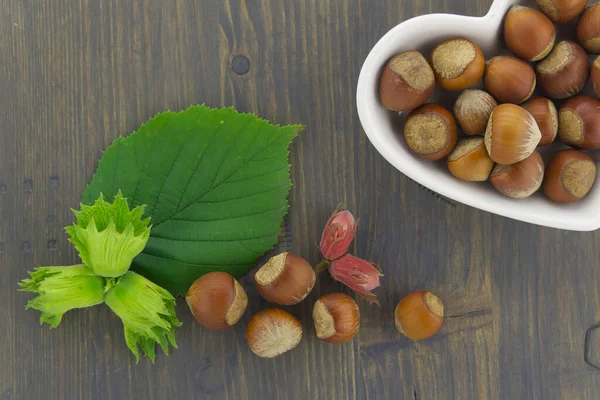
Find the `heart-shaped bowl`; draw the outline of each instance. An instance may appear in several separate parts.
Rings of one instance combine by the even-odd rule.
[[[402,137],[404,113],[391,112],[383,107],[379,99],[379,78],[384,66],[393,55],[410,50],[419,50],[428,58],[434,46],[443,40],[458,37],[469,38],[479,45],[487,60],[495,55],[508,53],[502,40],[502,27],[504,16],[512,5],[517,4],[536,7],[534,0],[495,0],[486,16],[480,18],[446,14],[428,14],[402,22],[381,38],[368,55],[360,72],[357,89],[357,101],[358,113],[363,127],[370,141],[388,162],[411,179],[445,197],[489,212],[530,223],[569,230],[590,231],[600,228],[600,176],[596,180],[594,186],[588,195],[579,201],[571,204],[559,204],[549,201],[541,191],[526,199],[514,199],[501,195],[488,183],[461,182],[450,174],[444,161],[433,162],[418,158],[409,151]],[[451,110],[458,93],[442,92],[438,85],[434,94],[429,102],[438,103]],[[557,143],[538,149],[545,161],[558,150],[566,146]],[[566,36],[573,38],[574,24],[558,27],[564,37],[564,31],[572,32]],[[600,158],[599,151],[589,153],[598,166]],[[592,93],[588,86],[585,93]]]

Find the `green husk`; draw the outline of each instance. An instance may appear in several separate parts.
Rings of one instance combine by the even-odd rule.
[[[119,277],[128,271],[134,257],[144,249],[150,235],[149,218],[142,219],[145,206],[140,206],[130,210],[127,201],[119,190],[112,204],[105,201],[102,193],[92,206],[81,205],[81,211],[72,210],[77,218],[77,223],[64,229],[70,236],[69,241],[75,245],[84,264],[93,270],[95,274],[104,277]]]
[[[129,271],[122,277],[115,279],[105,296],[105,302],[123,321],[125,337],[127,345],[136,357],[136,361],[139,361],[139,346],[144,354],[155,362],[155,344],[159,344],[164,353],[168,355],[169,343],[177,349],[174,333],[174,327],[182,325],[175,315],[175,298],[166,290],[134,272]]]
[[[73,266],[39,267],[29,272],[30,278],[24,279],[19,283],[22,291],[37,293],[39,295],[27,303],[26,309],[36,309],[42,312],[40,319],[40,324],[47,323],[54,329],[60,322],[64,314],[71,309],[90,307],[104,302],[104,295],[105,279],[94,274],[92,270],[83,265]]]

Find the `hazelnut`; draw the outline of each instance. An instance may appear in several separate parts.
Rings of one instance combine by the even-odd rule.
[[[262,297],[274,303],[282,305],[291,305],[296,304],[305,299],[314,286],[316,279],[314,271],[310,264],[303,258],[288,252],[285,252],[273,257],[255,273],[254,280],[257,290]]]
[[[497,56],[487,61],[484,77],[484,85],[487,91],[501,103],[508,103],[519,104],[528,100],[532,95],[536,86],[536,77],[533,68],[527,63],[515,57],[509,56]]]
[[[590,156],[578,150],[564,150],[559,152],[550,160],[546,169],[543,185],[543,190],[545,194],[550,200],[560,203],[569,203],[574,202],[584,197],[593,186],[596,176],[596,165]]]
[[[423,104],[429,99],[433,92],[435,87],[435,79],[433,71],[425,58],[418,51],[408,51],[401,54],[394,56],[387,64],[380,78],[380,97],[383,105],[388,109],[395,111],[406,111],[414,109]]]
[[[523,108],[512,104],[503,104],[495,108],[489,120],[485,135],[485,144],[491,159],[500,164],[513,164],[529,157],[539,143],[541,138],[541,133],[533,116]]]
[[[395,322],[397,330],[409,338],[415,340],[422,340],[430,337],[438,331],[442,324],[444,313],[444,307],[442,301],[430,292],[422,291],[416,291],[405,296],[398,304],[395,311]]]
[[[459,140],[456,147],[448,157],[448,167],[451,173],[459,179],[466,181],[485,181],[487,180],[494,165],[494,163],[489,156],[484,143],[484,138],[480,136],[463,138]]]
[[[248,323],[246,331],[246,340],[251,350],[258,356],[264,358],[273,358],[293,349],[298,345],[302,338],[303,331],[300,322],[293,315],[286,311],[279,309],[272,308],[261,311],[254,315]]]
[[[455,146],[457,141],[457,131],[455,119],[450,112],[441,106],[434,104],[426,104],[409,113],[404,124],[404,138],[409,148],[417,155],[422,158],[432,160],[438,160],[447,156]]]
[[[359,309],[355,301],[349,296],[339,293],[330,293],[319,298],[315,304],[313,310],[313,319],[317,336],[320,339],[332,343],[341,343],[349,341],[357,334],[360,321]]]
[[[538,190],[542,184],[544,175],[544,164],[540,154],[535,150],[529,157],[521,161],[511,165],[496,164],[490,176],[490,182],[497,190],[508,197],[517,198],[525,198],[530,196]]]
[[[444,89],[454,91],[460,91],[475,86],[481,79],[485,66],[483,54],[478,46],[473,42],[467,39],[458,38],[442,42],[434,48],[431,58],[431,63],[437,81]]]
[[[202,325],[211,329],[224,329],[236,324],[244,313],[247,307],[248,299],[245,291],[241,285],[230,275],[224,272],[210,272],[197,279],[191,286],[186,295],[186,301],[195,319]]]
[[[507,14],[504,24],[504,38],[508,49],[518,57],[530,61],[539,61],[548,55],[554,46],[556,35],[556,31],[553,22],[539,11],[528,7],[513,5]]]
[[[580,95],[567,100],[560,109],[559,114],[559,137],[565,144],[582,149],[600,149],[600,100],[589,96],[584,96]]]
[[[594,92],[595,90],[596,95],[600,96],[600,57],[598,57],[593,63],[592,67],[591,78],[593,86]]]
[[[588,57],[584,49],[576,43],[569,41],[562,41],[557,44],[549,55],[537,65],[537,75],[538,83],[548,96],[559,99],[570,97],[575,95],[581,91],[585,85],[589,72],[589,62]]]
[[[476,135],[484,132],[491,113],[497,104],[493,97],[485,91],[479,90],[464,90],[456,101],[454,107],[454,114],[464,133],[468,135]]]
[[[544,13],[555,23],[565,23],[573,21],[580,15],[587,5],[587,0],[536,0],[537,4]]]
[[[558,112],[553,102],[547,98],[541,97],[535,97],[521,106],[532,115],[536,121],[541,132],[542,137],[538,146],[543,146],[551,144],[556,137],[558,130]]]
[[[591,54],[600,54],[600,1],[587,7],[581,16],[577,24],[577,37],[580,44]]]

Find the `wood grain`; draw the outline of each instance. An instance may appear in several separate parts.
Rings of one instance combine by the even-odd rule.
[[[439,200],[388,165],[371,146],[361,129],[355,109],[355,88],[361,64],[376,41],[391,27],[412,16],[436,11],[483,16],[492,1],[302,0],[222,0],[47,1],[0,0],[0,305],[0,399],[218,399],[597,399],[600,392],[600,373],[583,362],[585,330],[600,321],[600,233],[576,233],[536,227]],[[182,301],[177,311],[184,324],[177,332],[179,348],[168,357],[160,355],[154,365],[143,359],[137,366],[124,341],[121,322],[104,307],[70,312],[56,330],[38,326],[39,313],[22,310],[29,296],[16,291],[16,283],[36,265],[69,265],[78,261],[61,228],[73,222],[69,207],[75,207],[103,149],[117,136],[126,135],[159,111],[183,109],[196,102],[214,106],[232,106],[278,123],[303,123],[307,127],[291,148],[292,176],[291,209],[279,249],[290,249],[317,263],[320,230],[332,209],[343,202],[362,219],[352,252],[381,264],[384,270],[380,309],[361,302],[362,322],[358,337],[349,344],[333,346],[316,340],[310,316],[313,302],[322,293],[345,290],[323,275],[307,301],[288,309],[304,323],[305,337],[296,350],[271,361],[252,356],[244,340],[244,327],[252,314],[269,306],[259,297],[247,278],[243,280],[251,301],[242,322],[226,332],[209,332],[194,322]],[[402,296],[415,289],[429,289],[444,299],[449,317],[438,335],[417,344],[400,336],[393,327],[393,309]],[[249,60],[249,72],[240,76],[231,69],[232,60],[240,54]],[[594,345],[590,358],[600,360],[600,346]]]

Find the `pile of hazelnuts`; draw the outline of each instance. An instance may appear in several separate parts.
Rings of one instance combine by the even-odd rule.
[[[186,301],[195,319],[202,325],[210,329],[221,330],[237,324],[247,309],[248,298],[244,289],[233,276],[225,272],[210,272],[197,279],[187,291]],[[304,301],[315,285],[316,275],[309,262],[300,256],[288,252],[284,252],[273,257],[254,274],[253,281],[258,293],[269,302],[279,305],[294,305]],[[260,357],[267,358],[276,357],[295,348],[301,341],[303,334],[301,322],[290,313],[280,308],[268,308],[253,315],[246,328],[246,340],[252,352]],[[358,332],[360,321],[359,307],[352,297],[342,293],[329,293],[320,297],[314,304],[312,314],[316,336],[321,340],[334,344],[349,342]],[[429,338],[441,328],[444,316],[444,305],[438,297],[427,291],[415,291],[402,298],[394,311],[395,325],[398,331],[410,339],[419,340]]]
[[[488,180],[500,193],[513,198],[527,198],[543,186],[543,191],[550,200],[560,203],[574,202],[585,196],[593,186],[596,176],[596,163],[583,150],[600,149],[600,99],[580,94],[591,76],[593,90],[600,97],[600,56],[590,63],[589,54],[600,54],[600,2],[587,6],[587,0],[536,0],[541,10],[515,5],[507,13],[504,23],[504,39],[506,46],[514,55],[495,56],[487,61],[477,43],[465,38],[446,40],[435,47],[428,62],[419,51],[408,51],[393,57],[384,68],[380,80],[380,98],[384,107],[397,112],[410,111],[405,119],[403,135],[407,146],[416,156],[430,160],[446,159],[450,173],[460,180],[475,182]],[[433,94],[436,84],[449,91],[461,91],[451,112],[439,104],[425,104]],[[566,40],[556,43],[556,23],[574,22],[577,18],[576,29],[577,42]],[[537,147],[550,145],[557,137],[572,149],[559,151],[551,157],[546,167]],[[532,97],[538,85],[547,97]],[[566,99],[558,109],[553,101]],[[482,81],[485,90],[474,89]],[[466,136],[459,138],[457,125]]]
[[[186,301],[195,319],[202,325],[211,329],[224,329],[235,325],[246,311],[248,300],[245,290],[233,276],[224,272],[211,272],[197,279],[188,290]],[[279,305],[294,305],[303,301],[310,293],[316,283],[316,275],[311,265],[302,257],[288,252],[284,252],[273,257],[255,272],[253,280],[258,293],[269,302]],[[257,355],[264,358],[273,358],[295,348],[302,339],[303,331],[300,321],[290,313],[279,308],[268,308],[253,315],[246,328],[246,340],[251,350]],[[316,333],[318,338],[330,343],[342,343],[351,340],[358,331],[360,319],[358,305],[350,296],[340,293],[329,293],[319,298],[313,306],[313,319]]]

